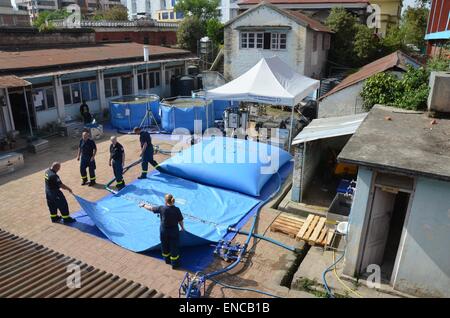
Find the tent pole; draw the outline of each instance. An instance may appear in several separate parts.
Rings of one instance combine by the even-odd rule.
[[[289,139],[288,152],[290,152],[291,148],[292,139],[293,127],[294,111],[295,106],[296,105],[292,106],[291,117],[290,122]]]
[[[30,134],[32,138],[34,137],[33,132],[31,121],[29,109],[28,104],[27,96],[25,87],[23,87],[23,91],[24,95],[25,103],[27,114],[28,123],[30,131]]]

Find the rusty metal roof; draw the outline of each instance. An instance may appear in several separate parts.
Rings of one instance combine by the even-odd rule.
[[[287,12],[288,15],[293,17],[294,19],[304,23],[310,28],[316,31],[321,32],[334,33],[331,29],[317,20],[306,15],[298,11],[290,10],[282,10],[286,12]]]
[[[0,229],[0,298],[110,298],[161,298],[166,296],[150,288],[137,283],[96,268],[76,259],[64,255],[31,241],[24,239]],[[81,276],[81,288],[69,288],[66,283],[67,278],[73,273],[67,270],[67,266],[72,264],[79,265]]]
[[[289,18],[294,21],[298,24],[312,29],[319,32],[323,32],[334,33],[331,29],[324,25],[320,22],[300,12],[291,10],[287,10],[280,8],[273,4],[268,2],[263,1],[232,19],[225,23],[225,27],[229,26],[247,14],[257,10],[259,8],[263,7],[267,7]]]
[[[340,83],[331,90],[326,94],[320,97],[319,101],[320,100],[350,86],[351,86],[372,76],[379,73],[384,72],[391,69],[396,68],[406,71],[408,65],[413,65],[411,66],[417,67],[422,64],[411,57],[400,51],[397,51],[386,56],[372,62],[366,65],[361,68],[356,72],[348,76]]]
[[[9,72],[13,73],[17,70],[24,70],[53,67],[62,68],[77,65],[108,63],[117,63],[120,61],[130,61],[143,60],[143,45],[135,43],[108,43],[88,46],[75,46],[59,47],[43,49],[21,49],[14,51],[4,50],[0,50],[0,72]],[[150,60],[162,57],[170,57],[190,55],[189,51],[158,46],[148,45],[150,54]]]
[[[332,5],[355,4],[363,4],[367,5],[369,2],[369,0],[243,0],[238,2],[239,5],[252,4],[258,4],[264,1],[266,1],[273,4],[328,4]]]
[[[21,87],[31,85],[31,83],[18,77],[14,75],[7,75],[5,76],[0,76],[0,88],[8,88]]]

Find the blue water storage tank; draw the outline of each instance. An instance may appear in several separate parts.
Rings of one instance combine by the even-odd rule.
[[[214,111],[212,102],[201,98],[179,98],[172,100],[164,100],[160,103],[161,119],[161,129],[169,133],[178,128],[184,128],[188,130],[192,133],[194,132],[194,121],[197,120],[201,121],[201,128],[203,132],[208,128],[214,127]]]
[[[148,118],[143,123],[143,120],[146,114],[148,109],[150,110],[159,125],[161,119],[159,113],[159,106],[160,100],[159,96],[150,94],[148,95],[136,95],[124,96],[110,101],[110,107],[111,123],[113,127],[123,130],[131,130],[135,127],[141,125],[142,121],[144,126],[152,126],[156,124],[152,118]]]

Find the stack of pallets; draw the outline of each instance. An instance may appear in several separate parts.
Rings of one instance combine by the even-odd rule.
[[[295,238],[298,232],[302,226],[304,221],[301,219],[294,216],[292,216],[286,213],[281,213],[275,220],[270,227],[270,231],[277,232],[289,235],[290,237]]]
[[[334,229],[329,229],[326,225],[326,218],[311,214],[309,214],[306,220],[296,236],[296,240],[303,240],[307,242],[311,245],[330,245],[334,233]]]
[[[305,220],[283,213],[278,216],[270,227],[270,231],[286,234],[297,240],[302,240],[311,245],[328,246],[331,244],[334,233],[334,230],[327,227],[326,224],[326,218],[311,214]]]

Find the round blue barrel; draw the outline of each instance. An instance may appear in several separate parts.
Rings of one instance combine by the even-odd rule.
[[[202,132],[209,128],[214,127],[214,111],[212,102],[201,98],[179,98],[169,101],[163,101],[160,103],[161,117],[161,129],[169,133],[178,128],[184,128],[193,133],[195,128],[194,125],[195,120],[200,120],[201,124]]]
[[[110,101],[110,114],[112,126],[118,129],[127,130],[132,130],[135,126],[140,126],[144,118],[147,113],[147,109],[151,110],[152,113],[158,124],[162,121],[159,114],[159,108],[160,98],[156,95],[131,95],[129,96],[124,96]],[[149,118],[144,121],[143,126],[148,126],[147,122],[151,125],[155,125],[153,118]]]

